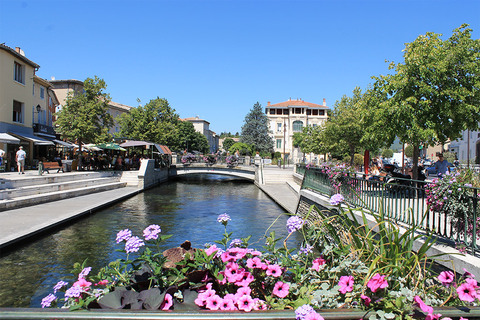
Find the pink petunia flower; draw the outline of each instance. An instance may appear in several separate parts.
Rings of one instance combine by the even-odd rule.
[[[255,280],[254,276],[249,272],[248,271],[244,271],[241,275],[241,278],[240,276],[235,284],[241,287],[245,287],[250,285],[249,284]]]
[[[102,280],[95,284],[98,285],[107,285],[108,284],[108,280],[107,279],[103,279],[105,280]]]
[[[234,262],[230,262],[228,263],[227,264],[224,273],[229,283],[234,283],[238,281],[241,277],[243,274],[243,269],[240,269],[238,264],[237,264]]]
[[[205,254],[206,252],[207,256],[209,256],[213,255],[213,254],[218,252],[219,249],[215,244],[211,246],[205,250]]]
[[[237,310],[237,308],[233,299],[231,298],[224,297],[220,305],[220,310],[232,311]]]
[[[381,275],[377,273],[371,278],[367,284],[367,288],[368,286],[370,288],[372,292],[376,292],[379,289],[383,289],[387,287],[388,287],[388,283],[385,279],[385,275]]]
[[[212,310],[219,310],[222,303],[222,298],[219,296],[215,294],[216,295],[211,296],[206,299],[206,308]]]
[[[267,275],[269,276],[278,277],[282,275],[282,271],[280,267],[281,266],[274,264],[276,265],[268,265],[266,272]]]
[[[267,310],[268,308],[268,306],[266,302],[258,298],[255,298],[254,301],[254,305],[253,309],[256,310]]]
[[[324,318],[316,312],[315,311],[311,311],[313,312],[308,313],[304,319],[305,320],[324,320]]]
[[[418,305],[422,311],[428,313],[428,314],[432,314],[433,312],[433,308],[430,306],[426,305],[423,301],[419,296],[415,296],[414,299],[414,300]]]
[[[248,287],[240,287],[237,291],[235,295],[234,295],[237,299],[244,295],[250,295],[251,293],[251,289]]]
[[[262,269],[263,264],[260,258],[256,257],[251,258],[247,259],[247,267],[251,269]]]
[[[289,284],[279,281],[274,285],[273,294],[281,298],[285,298],[288,294],[289,292]]]
[[[370,307],[369,306],[371,302],[371,298],[367,296],[362,294],[360,297],[363,301],[366,307]]]
[[[327,261],[322,258],[324,257],[319,257],[321,258],[318,258],[314,260],[313,259],[312,269],[316,270],[318,272],[320,270],[320,266],[325,264],[326,262]]]
[[[91,286],[92,284],[92,283],[88,281],[83,278],[81,278],[72,285],[74,286],[79,286],[77,287],[87,288]]]
[[[250,312],[253,309],[254,305],[254,300],[248,295],[243,295],[243,296],[238,299],[237,298],[236,304],[237,302],[238,309],[246,312]]]
[[[460,300],[470,302],[472,302],[478,297],[476,291],[476,287],[473,285],[467,282],[460,285],[456,290],[460,299]]]
[[[354,280],[353,276],[341,276],[338,285],[340,286],[339,293],[340,291],[343,295],[344,294],[347,292],[351,292],[353,289]]]
[[[453,283],[454,277],[454,275],[452,271],[442,271],[438,277],[438,279],[443,285],[448,286],[449,286],[452,281]]]
[[[173,304],[173,299],[171,295],[167,293],[164,298],[164,300],[161,306],[161,310],[169,310],[170,308]]]
[[[435,314],[431,313],[427,315],[425,319],[426,320],[439,320],[441,316],[441,314]]]

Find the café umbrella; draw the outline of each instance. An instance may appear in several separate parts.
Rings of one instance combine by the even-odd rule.
[[[104,143],[95,145],[97,147],[103,149],[115,150],[120,151],[127,151],[126,149],[122,147],[115,143]]]

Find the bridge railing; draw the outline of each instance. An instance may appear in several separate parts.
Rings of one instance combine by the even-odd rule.
[[[227,156],[216,156],[213,158],[206,155],[189,155],[189,159],[188,163],[194,163],[217,164],[227,164]],[[237,158],[237,164],[240,165],[252,165],[254,164],[250,163],[252,158],[250,157],[243,157],[241,156]],[[180,155],[176,155],[177,159],[176,158],[176,162],[179,166],[183,164],[182,159],[183,155],[178,154]]]
[[[407,179],[397,178],[392,182],[373,180],[366,180],[363,175],[347,172],[335,176],[336,181],[332,181],[332,174],[321,168],[307,168],[297,165],[296,172],[304,176],[301,188],[325,195],[329,197],[336,193],[342,194],[346,201],[350,204],[358,207],[362,207],[377,213],[383,212],[384,216],[396,222],[411,226],[416,225],[420,230],[428,231],[437,236],[438,239],[448,245],[455,246],[462,250],[468,251],[474,254],[479,254],[480,231],[478,225],[480,218],[478,202],[480,194],[479,189],[465,186],[459,188],[461,202],[462,218],[450,211],[443,211],[439,212],[431,210],[427,202],[426,182]],[[447,201],[444,199],[438,199],[435,201]]]

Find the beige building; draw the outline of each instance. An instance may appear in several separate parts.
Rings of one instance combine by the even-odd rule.
[[[216,153],[219,149],[219,138],[216,134],[216,133],[210,130],[209,127],[209,122],[205,120],[199,118],[199,116],[195,116],[197,117],[192,117],[183,119],[181,120],[187,121],[192,123],[196,131],[201,133],[202,134],[207,138],[209,145],[210,149],[210,153]]]
[[[26,167],[34,166],[37,158],[47,155],[47,146],[54,146],[53,142],[44,138],[41,133],[51,133],[50,108],[56,104],[56,98],[47,82],[35,75],[40,66],[26,57],[24,52],[18,46],[14,49],[0,43],[0,148],[7,152],[3,160],[7,160],[7,171],[13,167],[15,160],[15,152],[21,144],[27,153]]]
[[[304,156],[299,149],[293,147],[293,136],[295,132],[301,132],[305,126],[322,126],[328,117],[327,112],[328,109],[325,98],[322,105],[303,101],[302,99],[293,100],[289,99],[288,101],[272,104],[268,101],[265,111],[269,121],[269,126],[270,134],[274,141],[274,151],[282,153],[282,157],[286,157],[295,164],[303,160]],[[305,155],[307,161],[315,161],[315,157],[318,161],[323,156],[311,154]]]

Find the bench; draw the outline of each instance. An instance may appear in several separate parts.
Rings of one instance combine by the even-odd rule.
[[[57,173],[61,172],[60,171],[64,172],[63,170],[63,166],[61,165],[57,162],[43,162],[43,171],[49,173],[49,170],[52,169],[54,170],[57,169]]]

